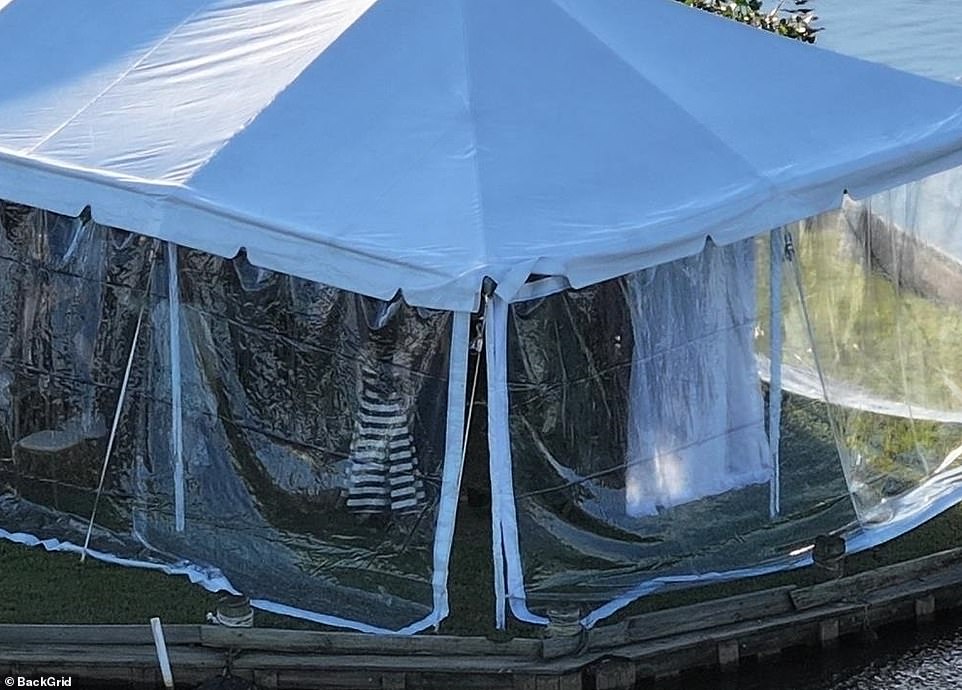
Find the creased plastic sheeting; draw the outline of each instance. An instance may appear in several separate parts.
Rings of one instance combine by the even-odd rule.
[[[578,607],[589,626],[638,597],[669,588],[773,572],[810,563],[814,538],[825,533],[842,535],[851,554],[900,535],[962,500],[962,359],[957,342],[962,331],[962,258],[949,241],[962,221],[946,191],[960,178],[956,170],[779,230],[750,243],[706,247],[703,254],[580,290],[532,285],[529,300],[504,306],[503,325],[490,333],[505,344],[508,355],[491,380],[492,474],[507,578],[502,592],[517,618],[545,624],[552,609]],[[497,415],[507,419],[507,432],[497,433]],[[780,394],[771,395],[772,373]]]
[[[90,515],[111,420],[149,273],[154,270],[153,289],[91,543],[92,554],[182,572],[205,572],[204,585],[243,592],[265,608],[371,631],[412,631],[435,623],[447,613],[446,575],[460,467],[467,315],[412,309],[400,301],[382,302],[257,268],[241,256],[231,261],[179,248],[180,371],[171,371],[170,319],[165,255],[152,239],[24,207],[4,205],[0,286],[3,292],[0,409],[4,448],[0,528],[7,534],[68,549],[81,541]],[[182,429],[184,508],[182,532],[178,530],[174,484],[178,474],[172,426],[171,380],[179,381]],[[449,372],[459,379],[450,383],[454,413],[448,420]],[[452,357],[452,336],[461,336]]]
[[[710,247],[695,257],[630,275],[625,279],[633,338],[632,367],[628,396],[627,449],[625,480],[627,512],[632,517],[655,514],[660,510],[751,484],[770,481],[771,472],[763,409],[752,348],[755,320],[754,249],[750,241],[723,248]]]
[[[897,524],[910,524],[913,515],[962,488],[962,355],[958,344],[962,330],[962,262],[947,252],[943,241],[960,222],[944,212],[943,197],[933,190],[959,173],[954,173],[900,188],[796,226],[792,231],[796,250],[795,273],[796,289],[805,296],[804,309],[786,305],[784,316],[786,358],[783,366],[785,387],[828,403],[832,428],[860,521],[866,532],[879,534],[879,541],[898,533]]]
[[[30,208],[5,204],[0,205],[0,356],[0,436],[2,440],[3,528],[66,541],[82,539],[91,512],[111,424],[147,281],[152,240],[101,227],[84,220],[68,218]],[[133,478],[137,470],[136,435],[125,417],[122,421],[112,464],[105,486],[91,548],[130,555],[135,546],[122,536],[130,532]],[[143,387],[146,369],[141,362],[132,375],[131,388]]]
[[[511,305],[505,317],[506,372],[501,394],[507,396],[509,444],[492,442],[492,473],[495,496],[509,495],[500,509],[507,565],[507,598],[516,617],[543,623],[548,610],[559,605],[578,606],[589,625],[638,596],[668,587],[762,573],[806,563],[815,536],[854,525],[855,517],[824,407],[801,396],[784,395],[780,444],[781,512],[773,518],[770,509],[772,466],[766,431],[766,388],[760,380],[754,351],[767,323],[767,311],[757,307],[768,298],[769,248],[768,236],[721,247],[710,245],[699,255],[587,288]]]

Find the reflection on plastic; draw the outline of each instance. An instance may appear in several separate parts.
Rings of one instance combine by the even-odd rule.
[[[854,520],[835,448],[813,438],[808,427],[812,412],[805,399],[788,398],[784,415],[793,428],[781,438],[793,459],[782,466],[782,491],[791,491],[777,520],[770,515],[771,457],[765,427],[765,388],[759,380],[752,341],[764,322],[755,292],[767,297],[755,275],[770,266],[767,254],[756,259],[753,241],[722,247],[709,246],[703,254],[603,284],[510,305],[507,336],[510,455],[517,523],[504,531],[518,534],[517,551],[505,543],[508,562],[523,573],[523,588],[511,583],[509,599],[516,614],[533,621],[558,599],[580,603],[587,612],[634,592],[655,591],[664,578],[691,582],[720,573],[766,565],[811,542],[814,536]],[[512,520],[515,512],[504,509],[501,520]]]
[[[762,573],[809,563],[811,546],[819,535],[844,534],[851,551],[867,548],[897,536],[962,499],[962,349],[962,256],[947,250],[945,224],[953,222],[938,202],[930,214],[925,191],[945,187],[945,178],[904,188],[787,228],[793,252],[768,237],[724,247],[707,246],[701,254],[601,284],[511,304],[506,334],[509,446],[492,459],[492,477],[511,477],[515,510],[501,506],[502,534],[518,536],[503,543],[509,577],[507,596],[515,615],[537,623],[559,601],[582,605],[588,626],[639,596],[672,587]],[[780,402],[769,416],[771,353],[779,355]],[[769,449],[769,421],[776,425],[777,453]],[[771,482],[773,457],[778,459],[778,482]]]
[[[876,526],[895,521],[919,505],[905,496],[919,495],[919,488],[954,468],[962,439],[962,361],[956,343],[962,328],[962,292],[953,286],[962,285],[962,263],[932,243],[943,239],[945,215],[927,213],[929,181],[890,192],[797,226],[793,231],[799,251],[794,289],[805,298],[809,313],[787,305],[785,319],[787,369],[791,374],[784,386],[828,403],[832,427],[857,513],[864,526]]]
[[[366,298],[251,266],[243,255],[231,261],[183,248],[150,263],[147,238],[34,209],[4,203],[0,211],[0,353],[0,451],[13,462],[0,464],[0,529],[65,544],[81,542],[93,503],[111,414],[115,406],[138,314],[146,303],[145,317],[91,544],[92,553],[182,570],[189,563],[256,600],[325,622],[399,630],[438,611],[435,577],[435,535],[446,446],[447,397],[452,315]],[[178,281],[167,280],[171,259],[176,259]],[[175,289],[179,310],[170,311],[170,289]],[[177,430],[172,410],[183,408]],[[153,270],[153,294],[144,294]]]
[[[755,483],[769,482],[771,474],[762,400],[752,348],[753,329],[756,322],[753,243],[744,242],[720,248],[710,246],[697,256],[626,276],[634,344],[629,400],[626,494],[628,516],[653,515],[659,510]]]

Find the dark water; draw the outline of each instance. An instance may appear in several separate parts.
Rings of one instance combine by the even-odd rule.
[[[962,687],[962,612],[947,617],[931,627],[920,630],[909,627],[883,629],[875,642],[847,641],[836,651],[819,653],[813,650],[801,650],[776,663],[750,666],[728,676],[714,674],[683,678],[678,685],[686,690],[955,690]]]
[[[721,677],[715,675],[686,679],[681,685],[690,690],[878,690],[962,690],[962,611],[947,615],[937,625],[918,631],[910,627],[885,630],[875,644],[849,643],[833,653],[800,652],[795,658],[788,656],[778,663],[746,668],[733,676]],[[818,42],[822,47],[945,81],[962,82],[962,0],[810,0],[825,27]]]

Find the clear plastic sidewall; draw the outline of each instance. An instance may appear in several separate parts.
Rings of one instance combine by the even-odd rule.
[[[242,255],[230,260],[180,248],[176,290],[168,293],[170,260],[154,240],[87,222],[6,203],[0,231],[0,289],[5,297],[0,315],[0,443],[2,447],[0,529],[73,544],[83,543],[131,346],[136,349],[90,545],[94,551],[146,563],[197,567],[256,600],[389,629],[399,629],[436,612],[436,533],[446,452],[448,385],[453,314],[408,307],[402,300],[383,302],[251,266]],[[171,357],[171,296],[180,340]],[[143,323],[138,343],[133,338],[138,316]],[[179,435],[174,428],[174,409],[180,410]]]

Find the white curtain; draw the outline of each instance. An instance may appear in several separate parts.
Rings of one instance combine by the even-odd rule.
[[[634,338],[634,354],[631,373],[626,481],[626,511],[631,516],[650,515],[667,508],[755,483],[769,482],[772,471],[762,401],[753,349],[753,331],[756,321],[754,240],[749,240],[723,247],[710,245],[699,255],[641,271],[627,278]]]

